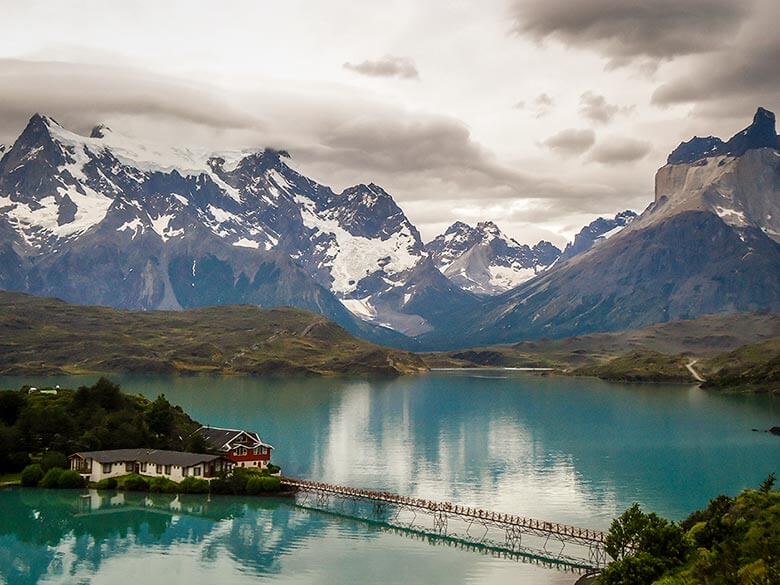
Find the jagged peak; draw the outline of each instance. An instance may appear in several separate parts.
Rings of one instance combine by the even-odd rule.
[[[751,124],[734,135],[726,143],[718,137],[712,136],[702,137],[694,136],[691,140],[682,142],[679,146],[672,151],[667,159],[667,164],[689,164],[706,157],[725,155],[737,157],[742,155],[749,150],[760,148],[780,148],[780,139],[775,130],[776,118],[773,112],[762,107],[758,107],[753,117]]]

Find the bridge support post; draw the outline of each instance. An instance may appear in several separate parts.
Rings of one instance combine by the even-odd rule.
[[[322,507],[326,507],[329,503],[329,494],[325,492],[318,492],[316,498],[317,505]]]
[[[607,556],[606,551],[602,545],[597,544],[593,544],[589,546],[589,560],[595,567],[600,568],[606,567],[607,563]]]
[[[506,526],[506,533],[505,537],[507,548],[513,551],[517,551],[521,549],[522,545],[522,533],[519,527],[515,526]]]
[[[442,535],[447,533],[447,516],[445,512],[437,510],[433,510],[433,517],[434,531]]]
[[[379,501],[374,503],[373,508],[373,513],[375,518],[379,520],[383,519],[386,513],[387,509],[387,503],[385,502]]]

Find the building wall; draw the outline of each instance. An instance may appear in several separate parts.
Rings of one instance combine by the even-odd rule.
[[[262,448],[256,455],[251,448],[247,449],[245,454],[241,455],[238,454],[239,448],[236,448],[226,455],[231,461],[235,462],[238,467],[254,467],[262,469],[267,467],[270,461],[271,453],[271,448]]]
[[[202,479],[206,479],[205,474],[208,468],[208,463],[202,463],[195,466],[185,467],[177,465],[171,465],[168,474],[165,466],[161,466],[159,472],[156,464],[151,463],[147,463],[145,468],[142,462],[130,462],[133,468],[128,471],[126,466],[126,462],[112,462],[110,471],[106,472],[103,471],[103,464],[93,461],[92,464],[92,471],[88,478],[90,482],[97,482],[108,478],[121,476],[135,472],[135,464],[138,463],[140,475],[152,477],[164,477],[174,481],[179,482],[188,476],[194,476]],[[75,469],[80,461],[77,457],[71,460],[71,468]],[[224,462],[217,460],[216,465],[218,474]],[[195,468],[200,468],[200,475],[194,475]],[[229,467],[225,464],[226,471]]]

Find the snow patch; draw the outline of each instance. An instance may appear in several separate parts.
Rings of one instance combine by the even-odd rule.
[[[406,226],[399,232],[393,234],[386,240],[367,238],[353,235],[339,225],[337,220],[323,218],[317,215],[313,201],[307,198],[299,196],[294,199],[300,205],[303,222],[306,227],[323,233],[330,234],[334,237],[326,252],[325,266],[329,267],[333,279],[332,290],[338,294],[346,294],[353,291],[361,279],[380,270],[388,274],[395,274],[412,268],[419,260],[420,256],[411,252],[417,242]]]
[[[370,302],[369,300],[370,296],[363,299],[342,299],[341,302],[353,315],[363,319],[371,319],[377,316],[376,310]]]
[[[489,283],[497,289],[506,290],[516,287],[534,277],[536,274],[535,268],[524,268],[500,266],[490,265],[488,269],[490,276]]]
[[[150,217],[152,228],[161,238],[165,242],[174,237],[182,235],[184,232],[184,228],[172,229],[170,226],[170,221],[176,217],[174,214],[164,214],[156,218]]]
[[[260,245],[258,242],[245,238],[241,238],[232,244],[234,246],[241,247],[258,249]]]

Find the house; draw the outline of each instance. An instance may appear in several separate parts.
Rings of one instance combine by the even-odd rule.
[[[272,446],[263,442],[257,433],[244,430],[202,426],[194,433],[203,437],[208,445],[215,451],[223,453],[231,461],[241,467],[251,467],[266,468],[270,461]]]
[[[221,473],[230,471],[235,464],[222,455],[202,454],[141,448],[135,449],[124,449],[78,452],[69,456],[69,468],[77,471],[85,478],[94,483],[103,479],[134,473],[152,477],[162,477],[175,481],[180,481],[186,477],[191,476],[206,479],[217,478]]]

